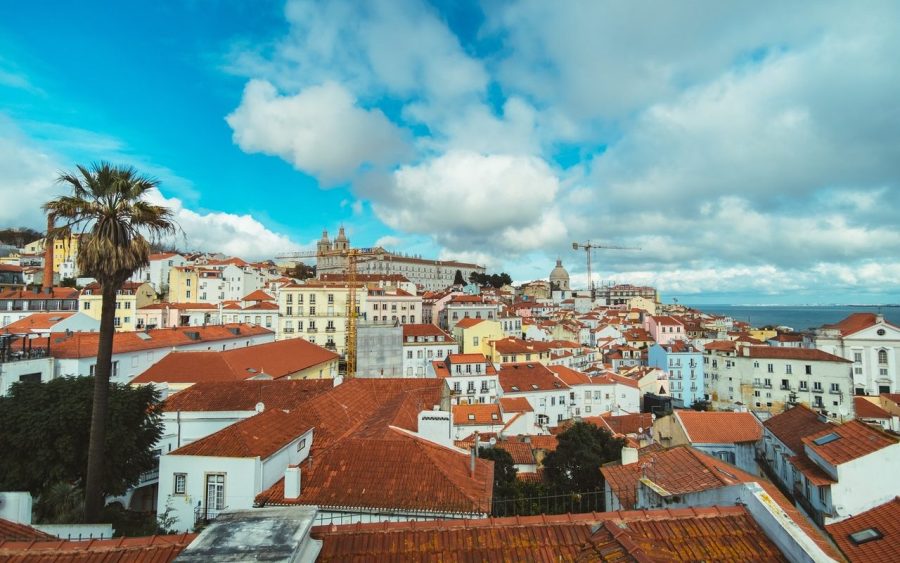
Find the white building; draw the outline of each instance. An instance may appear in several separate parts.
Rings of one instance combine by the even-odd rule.
[[[852,362],[853,378],[853,389],[855,394],[878,395],[882,393],[895,393],[900,391],[900,369],[897,364],[900,360],[900,328],[886,321],[882,315],[870,313],[856,313],[833,325],[827,325],[815,331],[810,344],[818,349],[844,358]]]
[[[492,363],[482,354],[451,354],[443,361],[432,361],[429,377],[437,377],[443,379],[450,389],[451,404],[475,404],[494,403],[502,393],[498,380],[497,371]]]
[[[439,314],[439,325],[447,331],[452,333],[455,326],[461,319],[468,318],[494,320],[498,318],[500,308],[499,304],[491,301],[482,296],[466,295],[454,295],[446,304]]]
[[[429,367],[433,361],[444,361],[450,354],[459,354],[459,345],[451,336],[433,324],[407,324],[402,326],[402,350],[403,364],[402,371],[404,377],[426,377],[429,373]]]
[[[365,307],[361,309],[361,316],[372,324],[379,324],[398,323],[402,325],[422,323],[422,297],[411,294],[401,289],[372,288],[360,292],[366,294]]]
[[[563,382],[553,371],[539,363],[511,363],[502,365],[499,376],[504,398],[512,398],[519,397],[527,399],[535,414],[537,424],[546,427],[555,427],[562,421],[570,419],[573,415],[569,408],[575,403],[570,386]]]
[[[550,366],[550,370],[562,381],[571,388],[569,404],[569,418],[576,416],[593,416],[605,413],[635,413],[640,411],[640,389],[637,381],[609,373],[591,377],[586,374],[564,366]]]
[[[732,342],[714,342],[706,345],[703,360],[706,392],[716,408],[727,408],[739,402],[756,410],[779,412],[789,403],[801,403],[841,420],[853,418],[852,382],[850,368],[851,362],[843,358],[820,350],[800,348],[761,346],[747,346]]]
[[[149,258],[149,265],[135,271],[130,280],[136,282],[149,283],[154,289],[158,293],[162,295],[168,292],[170,269],[174,266],[183,266],[187,264],[187,260],[182,256],[176,253],[165,252],[151,254]]]

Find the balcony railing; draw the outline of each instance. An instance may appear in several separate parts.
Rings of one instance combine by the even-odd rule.
[[[215,520],[218,515],[227,508],[219,509],[209,509],[199,504],[194,510],[195,518],[195,526],[198,524],[207,524],[212,521]]]
[[[310,328],[307,328],[307,333],[316,333],[318,332],[317,328],[312,327],[308,327]]]
[[[824,393],[824,391],[823,389],[819,389],[813,388],[812,391],[813,393],[817,393],[820,394]]]
[[[325,332],[328,333],[334,333],[336,329],[335,327],[326,327]]]
[[[157,466],[155,469],[149,470],[144,472],[140,474],[137,485],[138,487],[153,483],[158,481],[159,475],[159,469]]]

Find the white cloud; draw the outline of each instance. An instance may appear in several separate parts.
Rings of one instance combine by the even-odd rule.
[[[383,165],[392,164],[407,153],[404,134],[388,120],[380,110],[366,110],[357,106],[354,97],[342,86],[330,82],[308,88],[292,96],[280,96],[271,82],[252,80],[246,85],[240,106],[225,119],[234,131],[234,141],[245,153],[259,152],[279,156],[301,170],[319,177],[326,183],[348,179],[361,167],[368,164]]]
[[[0,114],[0,224],[7,226],[22,226],[42,230],[46,228],[46,220],[40,208],[42,204],[61,193],[61,188],[56,182],[60,169],[60,160],[57,155],[29,139],[12,121]]]
[[[404,166],[395,172],[389,184],[379,193],[372,194],[375,214],[388,225],[403,232],[432,234],[443,245],[453,252],[472,251],[488,253],[507,252],[519,253],[564,235],[566,230],[552,204],[560,186],[557,179],[548,165],[536,157],[509,155],[485,155],[464,151],[451,151],[417,166]]]
[[[168,198],[155,189],[148,199],[155,204],[168,207],[172,212],[175,220],[183,231],[183,237],[177,237],[172,241],[179,249],[218,252],[247,259],[272,258],[276,253],[301,249],[301,245],[293,241],[287,236],[275,233],[249,214],[241,215],[214,211],[206,212],[199,212],[186,208],[179,198]],[[313,248],[312,243],[302,247],[306,249]]]
[[[398,249],[403,242],[402,238],[392,235],[386,235],[377,239],[374,244],[375,247],[381,247],[385,248],[389,250],[394,249]]]

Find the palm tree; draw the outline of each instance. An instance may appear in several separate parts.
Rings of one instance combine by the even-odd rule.
[[[176,232],[176,224],[169,209],[148,203],[145,199],[149,191],[158,185],[158,181],[139,174],[134,168],[114,166],[103,162],[86,167],[78,165],[76,172],[61,174],[57,181],[71,189],[71,194],[61,196],[46,203],[42,208],[60,224],[47,233],[47,239],[67,239],[74,234],[81,236],[76,262],[81,272],[96,279],[102,287],[102,303],[94,389],[88,463],[85,487],[84,519],[88,523],[98,522],[103,505],[103,466],[114,328],[116,295],[135,270],[149,263],[150,245],[145,236],[155,239]]]

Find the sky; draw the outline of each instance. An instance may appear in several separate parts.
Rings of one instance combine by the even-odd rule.
[[[594,252],[594,281],[656,285],[665,301],[699,303],[900,303],[900,3],[893,1],[701,2],[368,0],[105,2],[88,0],[0,3],[0,226],[43,227],[39,204],[63,191],[55,181],[61,171],[101,160],[133,166],[161,181],[153,201],[172,207],[183,230],[179,248],[222,252],[251,259],[312,247],[323,231],[345,226],[353,243],[435,258],[474,261],[522,282],[546,277],[559,256],[579,288],[587,283],[585,252],[571,249],[574,241],[641,248]]]

